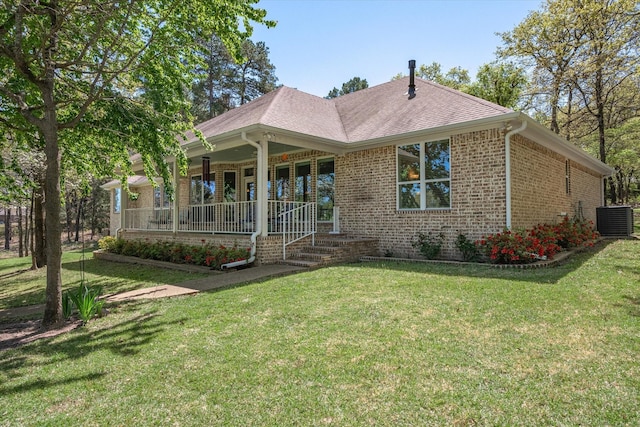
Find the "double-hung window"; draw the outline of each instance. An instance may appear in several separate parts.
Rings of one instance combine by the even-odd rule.
[[[399,210],[449,209],[451,205],[450,196],[450,143],[448,139],[407,145],[397,146],[397,205]]]

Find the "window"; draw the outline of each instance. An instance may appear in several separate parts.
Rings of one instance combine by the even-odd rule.
[[[397,148],[398,169],[397,174],[398,187],[397,192],[398,202],[397,200],[398,209],[405,210],[450,209],[450,148],[449,139],[401,146]]]
[[[237,200],[236,195],[236,171],[224,171],[224,191],[223,196],[225,202],[234,202]]]
[[[113,212],[116,213],[120,213],[121,211],[121,188],[115,188],[113,194]]]
[[[211,204],[215,202],[215,174],[210,174],[211,181],[208,183],[202,180],[202,175],[194,175],[191,177],[190,192],[190,204],[195,205]]]
[[[276,167],[276,195],[276,200],[285,200],[289,199],[289,166],[288,165],[284,166],[280,166]]]
[[[154,188],[154,209],[169,208],[170,206],[170,199],[165,190],[164,185],[160,185]]]
[[[334,194],[334,185],[335,181],[334,166],[334,158],[328,159],[321,159],[317,161],[317,191],[318,219],[320,221],[329,221],[333,220]]]
[[[310,202],[311,182],[311,166],[310,162],[305,162],[303,163],[296,164],[295,169],[296,173],[295,182],[295,202]]]

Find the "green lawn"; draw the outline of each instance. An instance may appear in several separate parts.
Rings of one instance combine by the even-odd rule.
[[[171,270],[166,270],[145,266],[129,264],[120,264],[94,259],[91,250],[85,250],[84,257],[82,250],[63,251],[62,266],[62,277],[64,289],[75,288],[81,283],[83,269],[86,283],[102,287],[104,294],[122,292],[164,284],[172,284],[207,275]],[[31,257],[30,257],[0,259],[0,309],[36,304],[45,303],[46,268],[35,271],[31,270]]]
[[[487,425],[640,425],[640,241],[610,241],[555,268],[534,270],[500,270],[485,266],[428,265],[385,263],[338,266],[196,296],[131,303],[113,307],[110,314],[66,335],[0,353],[0,425],[132,425],[351,426],[374,425],[404,426],[441,425],[464,426]]]

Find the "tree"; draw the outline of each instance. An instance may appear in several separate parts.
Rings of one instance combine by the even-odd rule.
[[[527,79],[523,70],[510,63],[501,63],[496,62],[482,65],[477,73],[476,80],[465,88],[465,92],[478,97],[508,108],[515,108],[520,100],[520,96],[527,83]]]
[[[193,47],[193,41],[217,35],[229,49],[232,55],[239,60],[242,41],[251,35],[253,22],[276,25],[265,19],[266,11],[252,7],[256,0],[178,0],[162,2],[95,0],[52,0],[48,2],[25,0],[6,4],[0,11],[0,121],[17,132],[39,134],[46,159],[46,176],[44,189],[47,269],[46,301],[43,325],[48,326],[62,321],[61,290],[61,267],[60,180],[62,163],[67,162],[81,174],[91,168],[100,176],[119,170],[126,187],[126,176],[133,174],[128,153],[139,152],[147,176],[162,176],[171,194],[170,166],[164,160],[171,155],[184,174],[187,167],[186,156],[179,146],[178,135],[193,127],[186,91],[193,80],[195,67],[200,61]]]
[[[418,77],[435,82],[442,85],[458,90],[464,90],[465,86],[469,84],[471,80],[470,79],[468,70],[458,67],[453,67],[445,74],[442,73],[442,68],[440,64],[434,61],[431,65],[422,65],[417,69],[416,74]]]
[[[197,78],[192,87],[193,105],[193,112],[199,122],[209,119],[258,97],[275,89],[277,81],[275,74],[275,67],[268,58],[269,50],[264,42],[254,43],[250,40],[245,40],[242,44],[241,52],[244,59],[240,64],[235,61],[219,38],[214,35],[209,39],[198,42],[203,50],[201,54],[203,66],[197,69]]]
[[[338,97],[347,94],[355,92],[359,90],[365,89],[369,87],[366,79],[362,79],[359,77],[354,77],[347,82],[343,83],[342,87],[339,91],[335,86],[325,98],[330,99]]]
[[[616,128],[637,114],[640,100],[640,90],[637,83],[640,69],[640,4],[635,0],[549,0],[540,11],[531,14],[511,32],[501,34],[505,45],[500,51],[502,56],[514,58],[530,68],[537,90],[531,91],[534,97],[545,93],[549,96],[550,113],[550,129],[573,140],[579,130],[578,138],[586,136],[595,130],[598,137],[598,155],[601,161],[607,162],[607,130]],[[609,179],[609,198],[616,204],[615,184]]]

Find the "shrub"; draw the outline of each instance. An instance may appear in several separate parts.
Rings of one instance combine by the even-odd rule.
[[[218,269],[223,265],[229,263],[242,260],[247,259],[250,253],[250,249],[242,249],[235,246],[231,248],[228,248],[222,245],[220,245],[213,253],[212,255],[208,256],[205,260],[206,265]]]
[[[456,241],[456,246],[462,254],[464,261],[472,262],[477,261],[480,257],[480,251],[478,247],[475,242],[470,240],[463,234],[459,234]]]
[[[500,264],[519,264],[530,263],[540,259],[551,259],[559,251],[563,249],[555,243],[555,239],[543,238],[537,237],[530,232],[505,230],[505,232],[487,236],[486,239],[479,240],[479,244],[483,246],[486,254],[492,262]]]
[[[492,262],[503,264],[526,263],[533,262],[540,259],[552,259],[554,255],[564,249],[582,246],[592,246],[599,235],[593,228],[593,221],[565,218],[558,224],[540,224],[529,230],[516,232],[507,230],[484,238],[476,243],[482,247]]]
[[[420,232],[412,242],[411,245],[415,248],[419,250],[422,255],[428,259],[435,259],[440,253],[444,239],[444,235],[441,233],[433,236],[431,232],[425,233]]]
[[[555,226],[555,232],[558,237],[558,244],[564,248],[570,248],[582,246],[593,246],[593,242],[599,237],[599,233],[594,230],[594,225],[592,221],[576,218],[570,219],[566,215],[559,224]]]
[[[202,266],[208,266],[212,268],[220,268],[221,265],[232,262],[249,259],[250,253],[250,249],[237,248],[237,244],[230,248],[223,246],[215,247],[207,243],[203,240],[201,246],[189,245],[164,241],[154,242],[135,240],[137,241],[129,241],[121,239],[114,239],[104,246],[106,251],[113,253],[176,263],[197,265]]]
[[[115,237],[111,236],[106,236],[101,238],[98,242],[98,247],[103,250],[110,252],[112,252],[116,244],[117,240]]]

